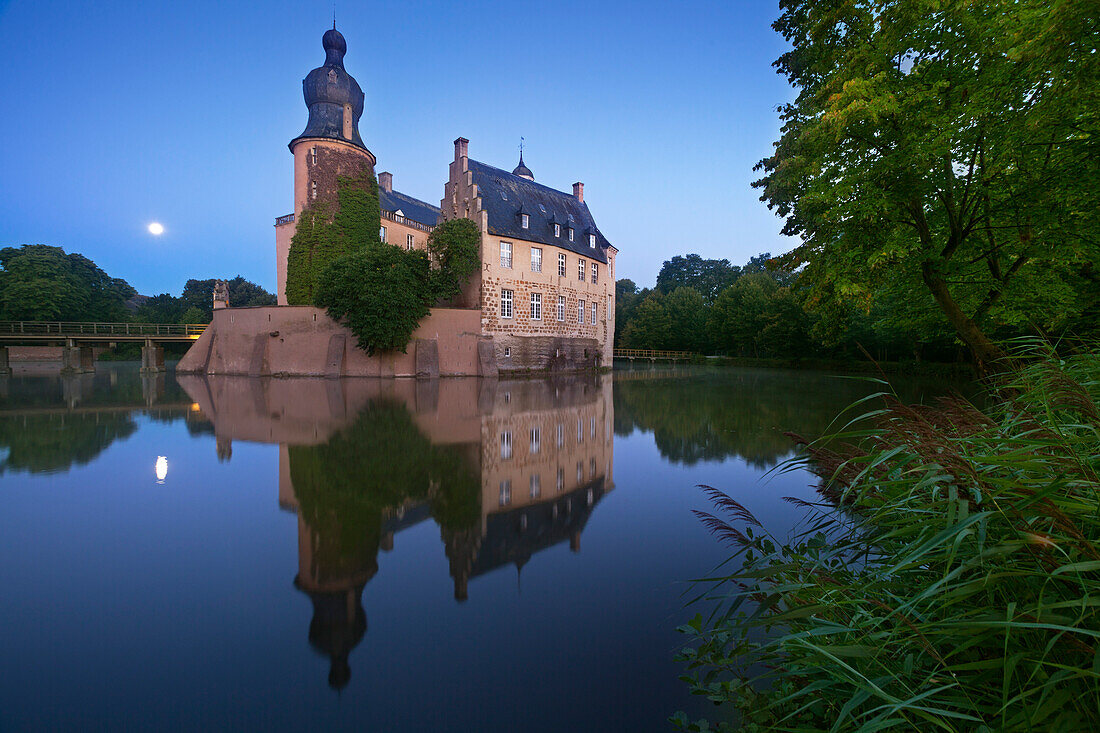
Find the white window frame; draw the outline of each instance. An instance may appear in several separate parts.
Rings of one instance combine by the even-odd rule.
[[[413,234],[410,233],[406,235],[406,250],[410,251],[414,249],[415,240]]]
[[[511,503],[511,479],[505,479],[500,482],[499,502],[499,506],[506,506]]]
[[[556,237],[560,237],[560,224],[556,223],[554,225],[554,236]]]
[[[590,248],[595,249],[596,245],[596,239],[595,234],[589,234],[589,244]]]
[[[541,321],[541,310],[542,302],[541,293],[536,293],[531,293],[530,302],[531,310],[530,315],[531,319]]]
[[[385,226],[380,226],[379,238],[382,242],[386,242],[386,236],[387,230]]]
[[[591,281],[594,285],[598,283],[598,263],[591,263]]]
[[[533,272],[542,273],[542,256],[543,252],[542,248],[532,247],[531,250],[531,271]]]
[[[596,326],[598,318],[597,314],[598,310],[598,302],[592,301],[590,309],[591,314],[590,323]]]
[[[564,446],[564,427],[563,423],[558,423],[556,431],[556,445],[559,449]]]
[[[509,429],[500,433],[500,452],[502,460],[507,460],[512,458],[513,450],[512,432]]]
[[[500,265],[502,268],[511,269],[513,261],[513,246],[511,242],[500,240]]]
[[[514,291],[509,289],[501,289],[501,317],[510,319],[514,317]]]
[[[579,483],[583,482],[584,477],[583,470],[583,461],[578,461],[576,466],[577,470],[576,474],[577,476],[577,482]]]
[[[574,230],[572,227],[568,227],[568,238],[570,242],[574,242]]]
[[[578,444],[583,443],[584,438],[583,427],[583,421],[580,417],[577,420],[577,440]]]
[[[529,214],[521,214],[521,229],[529,229]]]
[[[558,322],[564,322],[565,318],[565,296],[559,295],[558,298],[557,314],[557,318]]]
[[[563,253],[558,253],[558,273],[559,277],[565,277],[567,273],[566,266],[567,268],[567,256]]]
[[[530,445],[530,454],[538,454],[541,449],[541,429],[538,425],[531,428]]]
[[[581,326],[585,324],[585,302],[583,299],[578,301],[578,322]]]
[[[587,269],[586,261],[583,259],[578,259],[578,280],[581,282],[585,282],[586,279]]]
[[[536,473],[531,475],[529,481],[529,493],[531,498],[539,498],[541,494],[541,475]]]
[[[563,490],[564,486],[564,467],[558,467],[556,477],[556,489],[559,493]]]

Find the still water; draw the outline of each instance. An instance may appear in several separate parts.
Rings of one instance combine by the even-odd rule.
[[[139,375],[135,365],[100,365],[96,374],[67,377],[15,373],[0,385],[0,729],[306,729],[506,731],[663,730],[671,712],[707,715],[709,703],[689,696],[673,656],[683,642],[674,629],[695,612],[684,605],[690,580],[713,569],[727,554],[690,512],[709,508],[697,484],[718,486],[742,502],[774,531],[784,532],[800,519],[784,496],[814,499],[811,475],[767,471],[792,453],[786,430],[813,437],[844,407],[880,385],[820,373],[698,368],[617,371],[612,375],[539,381],[270,380]],[[905,400],[928,399],[951,385],[900,380],[894,387]]]

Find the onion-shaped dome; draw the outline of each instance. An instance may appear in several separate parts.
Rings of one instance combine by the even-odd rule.
[[[512,171],[512,174],[534,181],[534,177],[532,171],[525,166],[521,152],[518,166]]]
[[[327,56],[324,65],[311,71],[303,81],[303,95],[309,111],[309,117],[304,131],[290,143],[291,148],[301,138],[328,138],[344,141],[365,148],[358,130],[358,123],[364,110],[364,94],[356,81],[344,68],[343,59],[347,49],[346,41],[340,32],[334,28],[323,33],[322,44]],[[350,114],[350,125],[345,125],[345,114]]]

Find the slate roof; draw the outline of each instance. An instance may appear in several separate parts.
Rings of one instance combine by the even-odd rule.
[[[381,208],[392,213],[401,210],[403,215],[407,218],[425,225],[434,227],[438,222],[440,212],[439,208],[428,203],[411,197],[396,191],[387,192],[379,186],[380,204]]]
[[[484,210],[488,212],[488,232],[493,235],[530,241],[558,247],[599,262],[607,263],[607,247],[611,246],[596,226],[588,206],[569,193],[562,192],[470,158],[468,162],[473,182],[478,188]],[[520,213],[529,215],[529,229],[521,228]],[[596,234],[596,249],[589,248],[588,233]],[[575,231],[575,242],[568,241],[567,229],[570,225]],[[561,237],[554,237],[553,226],[555,222],[561,225]]]

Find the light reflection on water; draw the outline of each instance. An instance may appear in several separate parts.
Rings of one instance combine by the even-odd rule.
[[[809,477],[800,473],[761,476],[791,451],[785,430],[813,436],[844,406],[877,386],[812,373],[693,369],[622,372],[614,376],[518,381],[296,380],[139,376],[134,367],[101,365],[95,375],[7,378],[0,387],[0,582],[6,590],[0,605],[0,729],[143,726],[475,730],[658,729],[677,708],[702,715],[706,704],[688,696],[672,657],[681,642],[673,629],[693,612],[684,608],[685,580],[708,573],[726,554],[690,513],[707,505],[695,484],[720,486],[780,532],[798,519],[782,496],[812,497]],[[166,456],[172,477],[151,493],[150,463]],[[906,383],[903,398],[942,391],[944,386]]]

